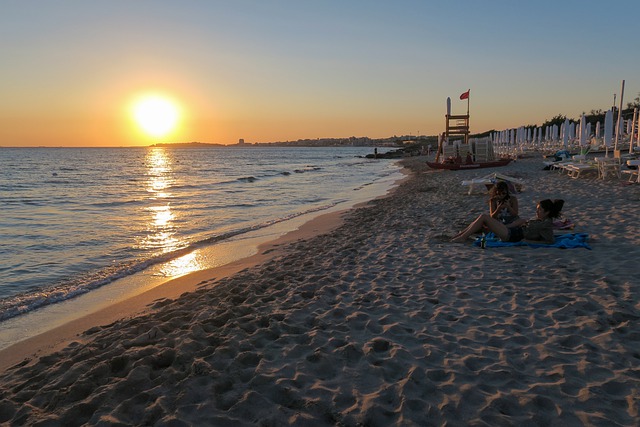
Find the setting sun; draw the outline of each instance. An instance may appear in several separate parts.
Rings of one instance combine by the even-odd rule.
[[[135,121],[140,128],[149,136],[158,137],[164,136],[171,132],[176,126],[179,116],[178,109],[175,103],[166,97],[158,95],[148,95],[139,99],[133,106],[133,113]]]

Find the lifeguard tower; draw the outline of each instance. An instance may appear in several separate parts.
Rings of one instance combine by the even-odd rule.
[[[451,98],[447,97],[446,125],[444,135],[440,139],[439,147],[436,157],[436,162],[440,161],[440,154],[445,159],[451,157],[464,159],[469,152],[469,108],[467,108],[467,114],[461,115],[455,115],[451,114]],[[452,141],[451,137],[462,137],[461,143],[449,145],[449,141]],[[460,98],[468,100],[469,92],[465,92]]]

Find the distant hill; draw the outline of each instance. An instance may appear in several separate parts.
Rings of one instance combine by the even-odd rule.
[[[196,148],[219,147],[226,147],[227,145],[215,143],[188,142],[184,143],[162,143],[152,144],[151,147],[170,147],[191,148]]]

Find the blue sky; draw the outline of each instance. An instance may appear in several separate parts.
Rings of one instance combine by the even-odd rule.
[[[500,130],[527,124],[539,124],[560,113],[576,119],[584,110],[609,109],[625,78],[625,104],[640,93],[639,2],[623,1],[614,4],[586,1],[460,1],[456,2],[432,1],[133,1],[85,2],[79,1],[33,2],[0,0],[0,51],[4,64],[0,71],[0,145],[137,145],[155,142],[135,131],[127,110],[132,98],[147,91],[164,93],[181,106],[181,123],[166,140],[235,143],[239,139],[262,142],[322,137],[370,136],[375,138],[416,133],[434,135],[443,131],[446,97],[452,97],[453,113],[465,113],[467,104],[457,97],[470,88],[471,131]]]

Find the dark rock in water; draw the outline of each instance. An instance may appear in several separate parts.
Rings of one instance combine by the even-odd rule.
[[[386,159],[401,158],[406,156],[407,155],[404,149],[396,149],[398,150],[393,150],[383,153],[372,154],[368,154],[364,157],[372,159],[378,158],[379,159]]]

